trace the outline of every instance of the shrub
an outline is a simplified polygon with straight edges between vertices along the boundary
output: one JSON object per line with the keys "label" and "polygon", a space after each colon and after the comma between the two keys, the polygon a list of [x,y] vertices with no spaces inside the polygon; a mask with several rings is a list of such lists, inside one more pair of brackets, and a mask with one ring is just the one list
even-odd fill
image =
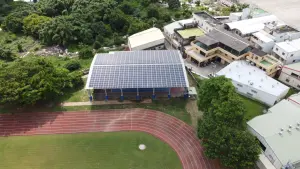
{"label": "shrub", "polygon": [[80,69],[81,65],[80,65],[79,61],[75,60],[71,60],[65,64],[64,67],[65,68],[69,70],[70,71],[74,71]]}
{"label": "shrub", "polygon": [[82,48],[79,52],[79,58],[82,59],[92,58],[93,57],[93,53],[91,49],[87,47]]}
{"label": "shrub", "polygon": [[93,45],[93,48],[96,49],[97,49],[101,48],[101,43],[99,41],[95,41]]}
{"label": "shrub", "polygon": [[19,52],[23,52],[23,48],[21,44],[19,44],[17,45],[18,51]]}

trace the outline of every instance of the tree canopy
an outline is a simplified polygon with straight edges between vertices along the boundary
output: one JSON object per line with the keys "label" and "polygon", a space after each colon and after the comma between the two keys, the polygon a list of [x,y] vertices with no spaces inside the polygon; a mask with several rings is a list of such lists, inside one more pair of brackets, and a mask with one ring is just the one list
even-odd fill
{"label": "tree canopy", "polygon": [[199,120],[198,129],[198,135],[201,140],[203,145],[205,148],[205,155],[214,159],[220,159],[225,166],[236,169],[250,168],[254,166],[260,152],[260,147],[254,136],[247,132],[244,123],[244,116],[245,108],[243,102],[240,100],[230,79],[221,76],[207,80],[201,83],[198,95],[199,97],[198,106],[200,110],[204,111],[203,119]]}
{"label": "tree canopy", "polygon": [[52,99],[54,96],[63,94],[65,89],[73,87],[82,81],[80,76],[76,76],[73,74],[69,74],[69,71],[67,69],[55,67],[53,63],[48,60],[44,58],[33,57],[29,57],[29,58],[17,60],[16,61],[0,65],[0,103],[5,104],[17,104],[22,105],[31,104],[35,104],[37,101],[42,100]]}
{"label": "tree canopy", "polygon": [[[77,44],[82,43],[88,45],[92,45],[96,43],[96,47],[101,46],[109,46],[117,42],[122,42],[121,37],[133,34],[148,28],[155,23],[155,27],[162,27],[164,23],[169,22],[174,14],[174,12],[160,5],[158,0],[41,0],[36,3],[28,3],[14,2],[13,6],[8,5],[5,0],[0,0],[0,9],[7,9],[0,13],[0,23],[2,18],[3,22],[2,27],[4,30],[19,34],[24,33],[38,39],[46,45],[56,45],[67,46],[71,44]],[[169,9],[179,8],[181,3],[177,0],[169,0]],[[188,17],[192,14],[183,15]]]}

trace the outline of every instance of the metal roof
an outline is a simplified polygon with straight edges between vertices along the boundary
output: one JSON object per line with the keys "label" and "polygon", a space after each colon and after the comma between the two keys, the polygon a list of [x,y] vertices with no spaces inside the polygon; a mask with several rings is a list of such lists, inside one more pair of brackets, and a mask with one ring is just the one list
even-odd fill
{"label": "metal roof", "polygon": [[263,29],[265,25],[265,23],[277,22],[278,20],[278,18],[274,15],[266,15],[268,16],[264,16],[256,18],[248,19],[244,20],[236,21],[230,23],[226,23],[231,30],[234,29],[236,29],[240,31],[243,35],[252,33],[257,32]]}
{"label": "metal roof", "polygon": [[240,37],[230,32],[225,30],[215,29],[214,30],[206,34],[208,36],[212,38],[217,41],[218,41],[231,48],[239,52],[244,50],[245,49],[250,46],[247,41]]}
{"label": "metal roof", "polygon": [[134,34],[128,37],[128,43],[129,47],[133,50],[141,50],[154,46],[164,43],[164,40],[165,38],[161,30],[157,28],[150,28],[150,29]]}
{"label": "metal roof", "polygon": [[283,49],[283,50],[287,52],[291,52],[300,51],[300,39],[294,39],[296,40],[282,42],[276,43],[276,45]]}
{"label": "metal roof", "polygon": [[132,88],[158,88],[181,87],[188,87],[189,85],[185,69],[181,55],[179,51],[173,50],[160,50],[158,51],[152,50],[148,51],[130,51],[114,52],[107,54],[96,54],[91,65],[86,87],[88,89],[109,89]]}
{"label": "metal roof", "polygon": [[254,48],[250,51],[253,53],[258,56],[263,56],[267,55],[267,53],[256,48]]}
{"label": "metal roof", "polygon": [[260,91],[264,91],[264,92],[277,97],[281,95],[289,90],[289,89],[290,88],[285,85],[266,75],[266,73],[262,70],[256,67],[251,65],[247,62],[245,60],[241,60],[239,61],[235,61],[231,63],[227,66],[218,72],[217,75],[219,76],[223,75],[241,84],[245,85]]}
{"label": "metal roof", "polygon": [[219,41],[216,40],[208,36],[204,35],[202,36],[194,38],[198,41],[199,41],[204,44],[208,46],[218,43]]}
{"label": "metal roof", "polygon": [[[247,122],[248,125],[260,135],[264,138],[267,143],[284,166],[289,161],[292,163],[296,162],[300,160],[299,151],[300,153],[300,148],[299,144],[300,140],[300,130],[295,127],[300,127],[297,123],[300,123],[300,107],[286,100],[283,100],[277,104],[269,109],[270,113],[255,117],[255,118]],[[279,134],[279,132],[282,132],[282,135]],[[290,132],[288,131],[290,128]]]}

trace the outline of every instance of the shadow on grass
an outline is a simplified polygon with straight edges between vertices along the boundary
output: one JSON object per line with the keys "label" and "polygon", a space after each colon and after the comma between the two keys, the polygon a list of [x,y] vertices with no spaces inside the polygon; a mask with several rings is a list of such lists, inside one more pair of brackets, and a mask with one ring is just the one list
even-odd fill
{"label": "shadow on grass", "polygon": [[[168,99],[164,99],[156,100],[151,103],[141,103],[137,102],[133,104],[128,104],[108,105],[104,105],[82,106],[61,106],[60,103],[54,103],[50,104],[42,103],[37,104],[34,106],[29,106],[18,108],[11,106],[0,107],[0,113],[7,113],[11,114],[29,112],[50,112],[73,111],[89,111],[94,110],[117,109],[122,109],[139,108],[150,109],[160,111],[173,116],[189,124],[191,124],[191,117],[189,113],[187,112],[185,107],[187,102],[187,101],[182,98],[173,98],[169,100]],[[65,97],[60,99],[64,99],[69,98],[66,96]]]}

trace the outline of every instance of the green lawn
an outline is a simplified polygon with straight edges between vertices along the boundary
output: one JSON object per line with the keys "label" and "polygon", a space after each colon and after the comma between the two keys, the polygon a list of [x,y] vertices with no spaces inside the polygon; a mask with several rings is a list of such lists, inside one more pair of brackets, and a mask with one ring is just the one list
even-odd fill
{"label": "green lawn", "polygon": [[246,109],[245,120],[248,121],[255,117],[256,116],[263,114],[263,110],[268,108],[264,105],[256,101],[250,99],[240,95],[239,94],[240,98],[244,104]]}
{"label": "green lawn", "polygon": [[[181,169],[181,164],[177,155],[171,147],[158,139],[148,134],[140,132],[113,132],[111,133],[91,133],[77,134],[55,135],[11,137],[0,138],[0,168],[7,169],[97,169],[177,169]],[[144,144],[147,146],[146,150],[142,151],[138,149],[138,144]]]}

